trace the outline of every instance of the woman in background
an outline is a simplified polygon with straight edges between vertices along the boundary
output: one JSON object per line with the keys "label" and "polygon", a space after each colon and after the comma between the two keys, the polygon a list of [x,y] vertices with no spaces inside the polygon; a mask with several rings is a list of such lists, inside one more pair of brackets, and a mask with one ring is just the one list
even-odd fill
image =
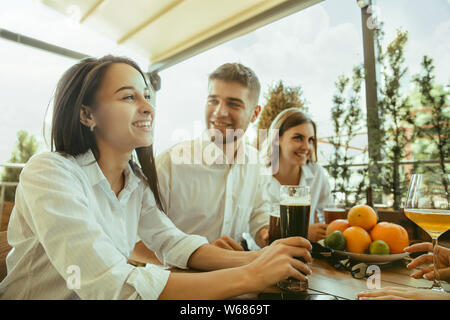
{"label": "woman in background", "polygon": [[[35,155],[23,169],[17,189],[15,206],[8,227],[8,242],[13,248],[7,257],[7,276],[0,284],[0,299],[222,299],[250,292],[257,292],[283,279],[290,277],[302,279],[311,272],[307,265],[292,257],[300,256],[311,262],[309,241],[300,237],[283,239],[257,252],[241,252],[222,249],[209,244],[204,237],[186,234],[177,229],[163,212],[160,198],[152,148],[153,140],[154,109],[150,102],[150,91],[144,74],[134,62],[125,58],[107,56],[100,59],[88,58],[68,69],[59,82],[55,95],[51,137],[52,151]],[[138,236],[157,256],[165,265],[204,270],[223,270],[201,273],[174,273],[155,265],[148,264],[144,267],[137,267],[127,263]],[[136,153],[140,166],[133,160],[132,153]]]}
{"label": "woman in background", "polygon": [[270,184],[269,191],[275,202],[279,202],[280,185],[290,185],[309,186],[311,194],[311,206],[310,223],[308,233],[308,239],[312,242],[316,242],[324,238],[327,225],[323,223],[323,209],[333,203],[330,186],[325,171],[317,162],[317,144],[316,125],[309,117],[298,108],[290,108],[282,111],[273,121],[269,129],[269,134],[263,145],[262,152],[266,166],[271,169],[273,178]]}

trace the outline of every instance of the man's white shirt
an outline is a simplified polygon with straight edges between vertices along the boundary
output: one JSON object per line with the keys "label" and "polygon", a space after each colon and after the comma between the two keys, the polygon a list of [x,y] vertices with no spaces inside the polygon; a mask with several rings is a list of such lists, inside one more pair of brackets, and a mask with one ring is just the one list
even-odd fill
{"label": "man's white shirt", "polygon": [[[0,298],[7,299],[157,299],[165,286],[169,276],[169,270],[151,264],[138,268],[126,263],[139,237],[151,249],[164,264],[186,269],[189,257],[197,249],[208,242],[204,237],[186,234],[177,229],[167,216],[157,208],[154,196],[148,186],[128,166],[124,188],[117,198],[90,151],[77,157],[63,156],[57,153],[46,152],[32,157],[22,172],[16,194],[16,200],[8,228],[8,242],[13,248],[6,258],[8,275],[0,284]],[[79,276],[79,285],[74,288],[71,284],[74,276]],[[74,274],[74,269],[80,273]]]}
{"label": "man's white shirt", "polygon": [[156,162],[162,197],[166,212],[175,225],[183,231],[189,234],[199,234],[206,237],[210,242],[224,236],[228,236],[239,242],[242,238],[244,233],[249,233],[253,238],[261,227],[268,225],[269,221],[270,205],[267,187],[271,177],[263,174],[263,168],[258,159],[258,150],[242,141],[239,145],[235,159],[230,163],[221,148],[211,141],[209,135],[205,132],[202,136],[194,140],[179,143],[165,151],[157,157]]}

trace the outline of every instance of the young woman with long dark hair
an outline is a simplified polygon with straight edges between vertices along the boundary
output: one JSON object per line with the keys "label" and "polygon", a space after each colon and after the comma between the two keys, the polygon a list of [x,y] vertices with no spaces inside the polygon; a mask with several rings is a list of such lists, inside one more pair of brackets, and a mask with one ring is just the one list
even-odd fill
{"label": "young woman with long dark hair", "polygon": [[[153,138],[154,109],[150,102],[150,91],[144,74],[134,62],[125,58],[107,56],[100,59],[89,58],[78,63],[69,69],[59,81],[55,95],[51,139],[52,151],[35,155],[23,169],[17,190],[15,205],[8,227],[8,242],[13,248],[7,258],[7,276],[0,284],[0,299],[222,299],[250,292],[257,292],[272,284],[289,277],[304,279],[302,272],[310,274],[309,266],[292,257],[303,257],[309,262],[311,246],[306,239],[295,237],[281,240],[257,252],[242,252],[227,250],[210,245],[204,237],[186,234],[177,229],[164,213],[161,204],[152,148]],[[149,263],[144,267],[137,267],[127,263],[138,237],[167,265],[182,268],[192,268],[214,272],[192,273],[176,273]],[[137,155],[137,161],[133,159],[133,152]]]}

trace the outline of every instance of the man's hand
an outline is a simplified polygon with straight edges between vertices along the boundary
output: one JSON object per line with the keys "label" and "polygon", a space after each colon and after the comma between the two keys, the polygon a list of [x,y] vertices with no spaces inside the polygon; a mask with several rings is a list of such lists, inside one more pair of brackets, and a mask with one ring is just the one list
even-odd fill
{"label": "man's hand", "polygon": [[217,239],[211,243],[212,245],[225,249],[239,251],[244,251],[243,247],[237,242],[231,238],[227,236],[220,237],[222,238]]}
{"label": "man's hand", "polygon": [[255,241],[258,246],[262,248],[268,245],[269,235],[269,226],[267,225],[268,226],[264,226],[256,233],[255,237]]}

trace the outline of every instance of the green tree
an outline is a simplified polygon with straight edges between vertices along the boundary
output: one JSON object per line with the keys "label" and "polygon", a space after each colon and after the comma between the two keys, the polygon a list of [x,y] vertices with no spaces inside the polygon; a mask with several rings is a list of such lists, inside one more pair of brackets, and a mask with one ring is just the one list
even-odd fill
{"label": "green tree", "polygon": [[406,146],[410,143],[411,139],[409,132],[411,115],[409,102],[402,93],[402,82],[407,71],[407,67],[405,67],[404,49],[408,39],[408,31],[397,30],[397,36],[387,47],[385,51],[380,50],[381,72],[382,82],[380,86],[380,91],[379,108],[381,112],[382,124],[381,133],[383,138],[381,140],[381,153],[383,159],[393,163],[392,165],[386,165],[381,168],[380,180],[385,193],[389,193],[393,194],[394,200],[393,206],[395,210],[399,210],[402,195],[406,192],[406,186],[407,180],[401,166],[400,161],[406,158],[408,154]]}
{"label": "green tree", "polygon": [[[268,129],[275,118],[279,113],[286,109],[294,107],[300,108],[307,112],[308,112],[308,108],[306,107],[306,103],[303,97],[303,91],[300,86],[296,87],[285,86],[281,80],[276,85],[270,86],[268,92],[265,97],[267,101],[261,113],[257,127],[259,133],[259,129]],[[257,147],[261,145],[262,141],[259,142],[260,136],[258,133],[257,140]]]}
{"label": "green tree", "polygon": [[[24,130],[17,131],[17,141],[12,153],[9,163],[26,163],[32,155],[38,151],[38,144],[36,138],[32,135],[28,133]],[[22,169],[12,168],[5,168],[1,177],[0,180],[6,182],[15,182],[19,181],[19,176]],[[5,201],[9,201],[13,202],[15,198],[16,187],[7,187],[5,190]]]}
{"label": "green tree", "polygon": [[[414,105],[421,106],[414,110],[418,113],[413,118],[415,126],[413,131],[414,141],[412,148],[416,159],[425,160],[439,160],[439,164],[438,168],[444,175],[450,173],[449,165],[444,162],[450,160],[450,105],[449,101],[450,95],[450,85],[445,86],[439,84],[435,84],[435,80],[433,60],[429,57],[425,55],[422,61],[422,72],[414,77],[414,82],[416,86],[416,102]],[[418,168],[418,171],[428,171],[432,170],[436,171],[435,167],[425,166],[422,168]],[[444,180],[444,186],[448,191],[448,181]]]}
{"label": "green tree", "polygon": [[[364,78],[363,67],[361,65],[354,67],[353,72],[352,79],[344,75],[339,76],[335,84],[337,92],[333,95],[333,105],[331,112],[334,136],[329,138],[329,142],[333,145],[333,152],[329,160],[328,172],[334,181],[334,186],[333,193],[340,193],[344,195],[345,206],[348,207],[353,205],[360,200],[363,193],[362,190],[366,184],[365,182],[366,170],[358,170],[357,173],[360,178],[359,182],[355,182],[353,173],[349,165],[353,163],[357,155],[351,154],[350,151],[352,141],[362,128],[362,124],[363,112],[361,106],[361,85]],[[353,203],[350,202],[350,195],[355,184],[357,187],[355,194],[355,199]]]}

